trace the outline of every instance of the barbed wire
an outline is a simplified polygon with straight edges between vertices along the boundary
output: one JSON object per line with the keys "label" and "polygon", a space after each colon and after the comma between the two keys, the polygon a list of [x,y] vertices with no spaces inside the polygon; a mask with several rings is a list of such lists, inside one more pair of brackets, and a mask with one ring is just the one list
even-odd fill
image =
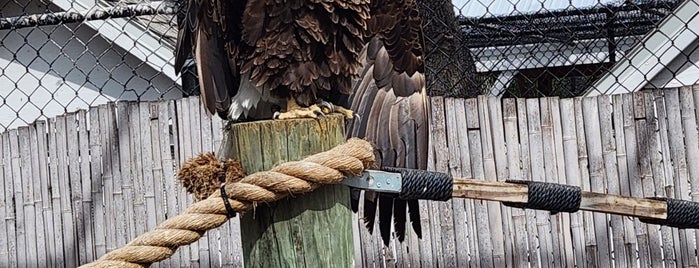
{"label": "barbed wire", "polygon": [[[660,88],[696,84],[699,76],[696,24],[695,17],[699,9],[699,0],[582,0],[578,1],[528,0],[420,0],[420,7],[425,33],[427,81],[430,94],[458,97],[471,97],[483,94],[504,97],[576,96],[630,92],[646,88]],[[117,0],[64,0],[47,3],[41,0],[29,1],[8,0],[0,3],[0,131],[31,123],[36,120],[115,100],[164,100],[199,94],[196,73],[192,63],[180,76],[175,75],[173,54],[178,20],[182,19],[182,9],[175,15],[180,2],[169,1]]]}

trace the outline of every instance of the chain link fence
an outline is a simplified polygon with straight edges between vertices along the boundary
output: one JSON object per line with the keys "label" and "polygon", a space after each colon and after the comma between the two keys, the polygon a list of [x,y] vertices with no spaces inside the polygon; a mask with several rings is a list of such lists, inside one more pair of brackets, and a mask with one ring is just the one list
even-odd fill
{"label": "chain link fence", "polygon": [[[484,94],[507,97],[575,96],[622,93],[648,88],[660,88],[695,84],[699,78],[698,54],[699,41],[694,29],[699,29],[699,0],[577,0],[565,1],[543,0],[420,0],[420,11],[424,19],[427,75],[429,94],[462,97]],[[195,70],[191,67],[180,76],[175,76],[173,51],[177,30],[177,3],[169,1],[119,0],[0,0],[0,130],[28,124],[36,120],[115,100],[154,100],[179,98],[198,93]]]}

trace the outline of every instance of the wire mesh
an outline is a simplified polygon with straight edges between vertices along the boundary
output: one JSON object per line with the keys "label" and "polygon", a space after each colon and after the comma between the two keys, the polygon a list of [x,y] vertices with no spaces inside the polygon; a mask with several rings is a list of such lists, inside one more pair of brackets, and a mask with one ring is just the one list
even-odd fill
{"label": "wire mesh", "polygon": [[[660,88],[696,84],[699,77],[697,39],[699,0],[586,0],[564,1],[542,0],[419,0],[420,12],[423,18],[427,81],[429,94],[459,97],[471,97],[482,94],[506,97],[576,96],[633,92],[646,88]],[[182,13],[176,2],[133,0],[0,0],[0,130],[24,125],[40,119],[115,100],[150,100],[169,99],[198,94],[196,72],[192,64],[179,76],[175,75],[173,50],[177,31],[177,22]]]}

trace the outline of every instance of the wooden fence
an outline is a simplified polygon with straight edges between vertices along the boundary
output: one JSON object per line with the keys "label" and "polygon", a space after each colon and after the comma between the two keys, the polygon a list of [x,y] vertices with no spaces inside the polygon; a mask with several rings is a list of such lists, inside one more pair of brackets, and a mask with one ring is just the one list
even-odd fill
{"label": "wooden fence", "polygon": [[[3,133],[0,137],[0,185],[4,185],[4,192],[0,192],[0,213],[4,218],[0,232],[0,267],[34,266],[43,267],[71,267],[91,261],[105,253],[121,246],[168,218],[178,214],[193,200],[175,180],[174,174],[184,160],[202,151],[215,151],[221,140],[221,120],[207,116],[200,106],[198,97],[186,99],[153,103],[121,102],[117,104],[112,103],[43,121]],[[202,239],[188,247],[181,247],[173,257],[158,264],[176,267],[241,266],[242,260],[239,237],[238,218],[207,234]]]}
{"label": "wooden fence", "polygon": [[[657,196],[699,201],[699,136],[697,129],[699,90],[684,88],[640,92],[632,94],[566,99],[551,98],[529,99],[501,99],[482,97],[471,99],[432,98],[432,131],[430,168],[457,176],[503,181],[507,179],[545,181],[581,186],[584,190],[641,197]],[[397,263],[414,267],[526,267],[530,264],[545,267],[662,267],[697,267],[696,243],[699,232],[643,224],[634,218],[587,212],[551,214],[543,211],[515,209],[497,203],[461,199],[448,202],[423,202],[422,226],[432,226],[425,229],[422,241],[410,236],[407,243],[395,244],[382,253],[379,240],[362,231],[360,236],[367,245],[360,259],[365,267]]]}
{"label": "wooden fence", "polygon": [[[196,97],[186,99],[153,103],[122,102],[92,108],[5,132],[0,137],[0,201],[0,214],[4,217],[0,230],[0,267],[31,266],[75,266],[92,260],[120,246],[179,212],[193,201],[174,180],[174,173],[183,161],[200,152],[216,150],[220,142],[222,121],[206,116]],[[454,175],[489,180],[523,179],[580,185],[586,190],[636,196],[664,196],[698,201],[699,183],[699,136],[697,129],[699,91],[691,89],[669,89],[631,94],[585,98],[500,99],[483,97],[468,99],[432,98],[431,169],[450,172]],[[697,266],[696,249],[697,232],[642,224],[637,219],[589,212],[549,214],[541,211],[514,209],[496,203],[461,199],[447,202],[421,202],[423,240],[409,234],[405,243],[383,247],[377,234],[370,236],[358,220],[355,225],[356,265],[367,267],[400,266],[423,267],[519,267],[531,264],[544,267],[581,266]],[[175,255],[157,266],[240,266],[242,262],[238,220],[234,219],[192,245],[180,248]]]}

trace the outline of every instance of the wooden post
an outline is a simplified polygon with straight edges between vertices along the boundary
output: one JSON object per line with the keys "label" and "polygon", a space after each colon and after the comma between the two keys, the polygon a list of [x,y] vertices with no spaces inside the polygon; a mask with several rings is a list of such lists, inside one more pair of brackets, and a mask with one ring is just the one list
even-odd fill
{"label": "wooden post", "polygon": [[[353,267],[353,242],[349,204],[349,189],[344,185],[323,186],[308,195],[294,197],[270,204],[259,204],[255,210],[242,216],[241,221],[241,237],[245,267]],[[324,119],[272,120],[233,124],[226,131],[219,155],[226,158],[235,158],[240,160],[247,174],[268,169],[281,162],[298,160],[308,155],[327,150],[345,141],[344,119],[340,116],[331,115]]]}

